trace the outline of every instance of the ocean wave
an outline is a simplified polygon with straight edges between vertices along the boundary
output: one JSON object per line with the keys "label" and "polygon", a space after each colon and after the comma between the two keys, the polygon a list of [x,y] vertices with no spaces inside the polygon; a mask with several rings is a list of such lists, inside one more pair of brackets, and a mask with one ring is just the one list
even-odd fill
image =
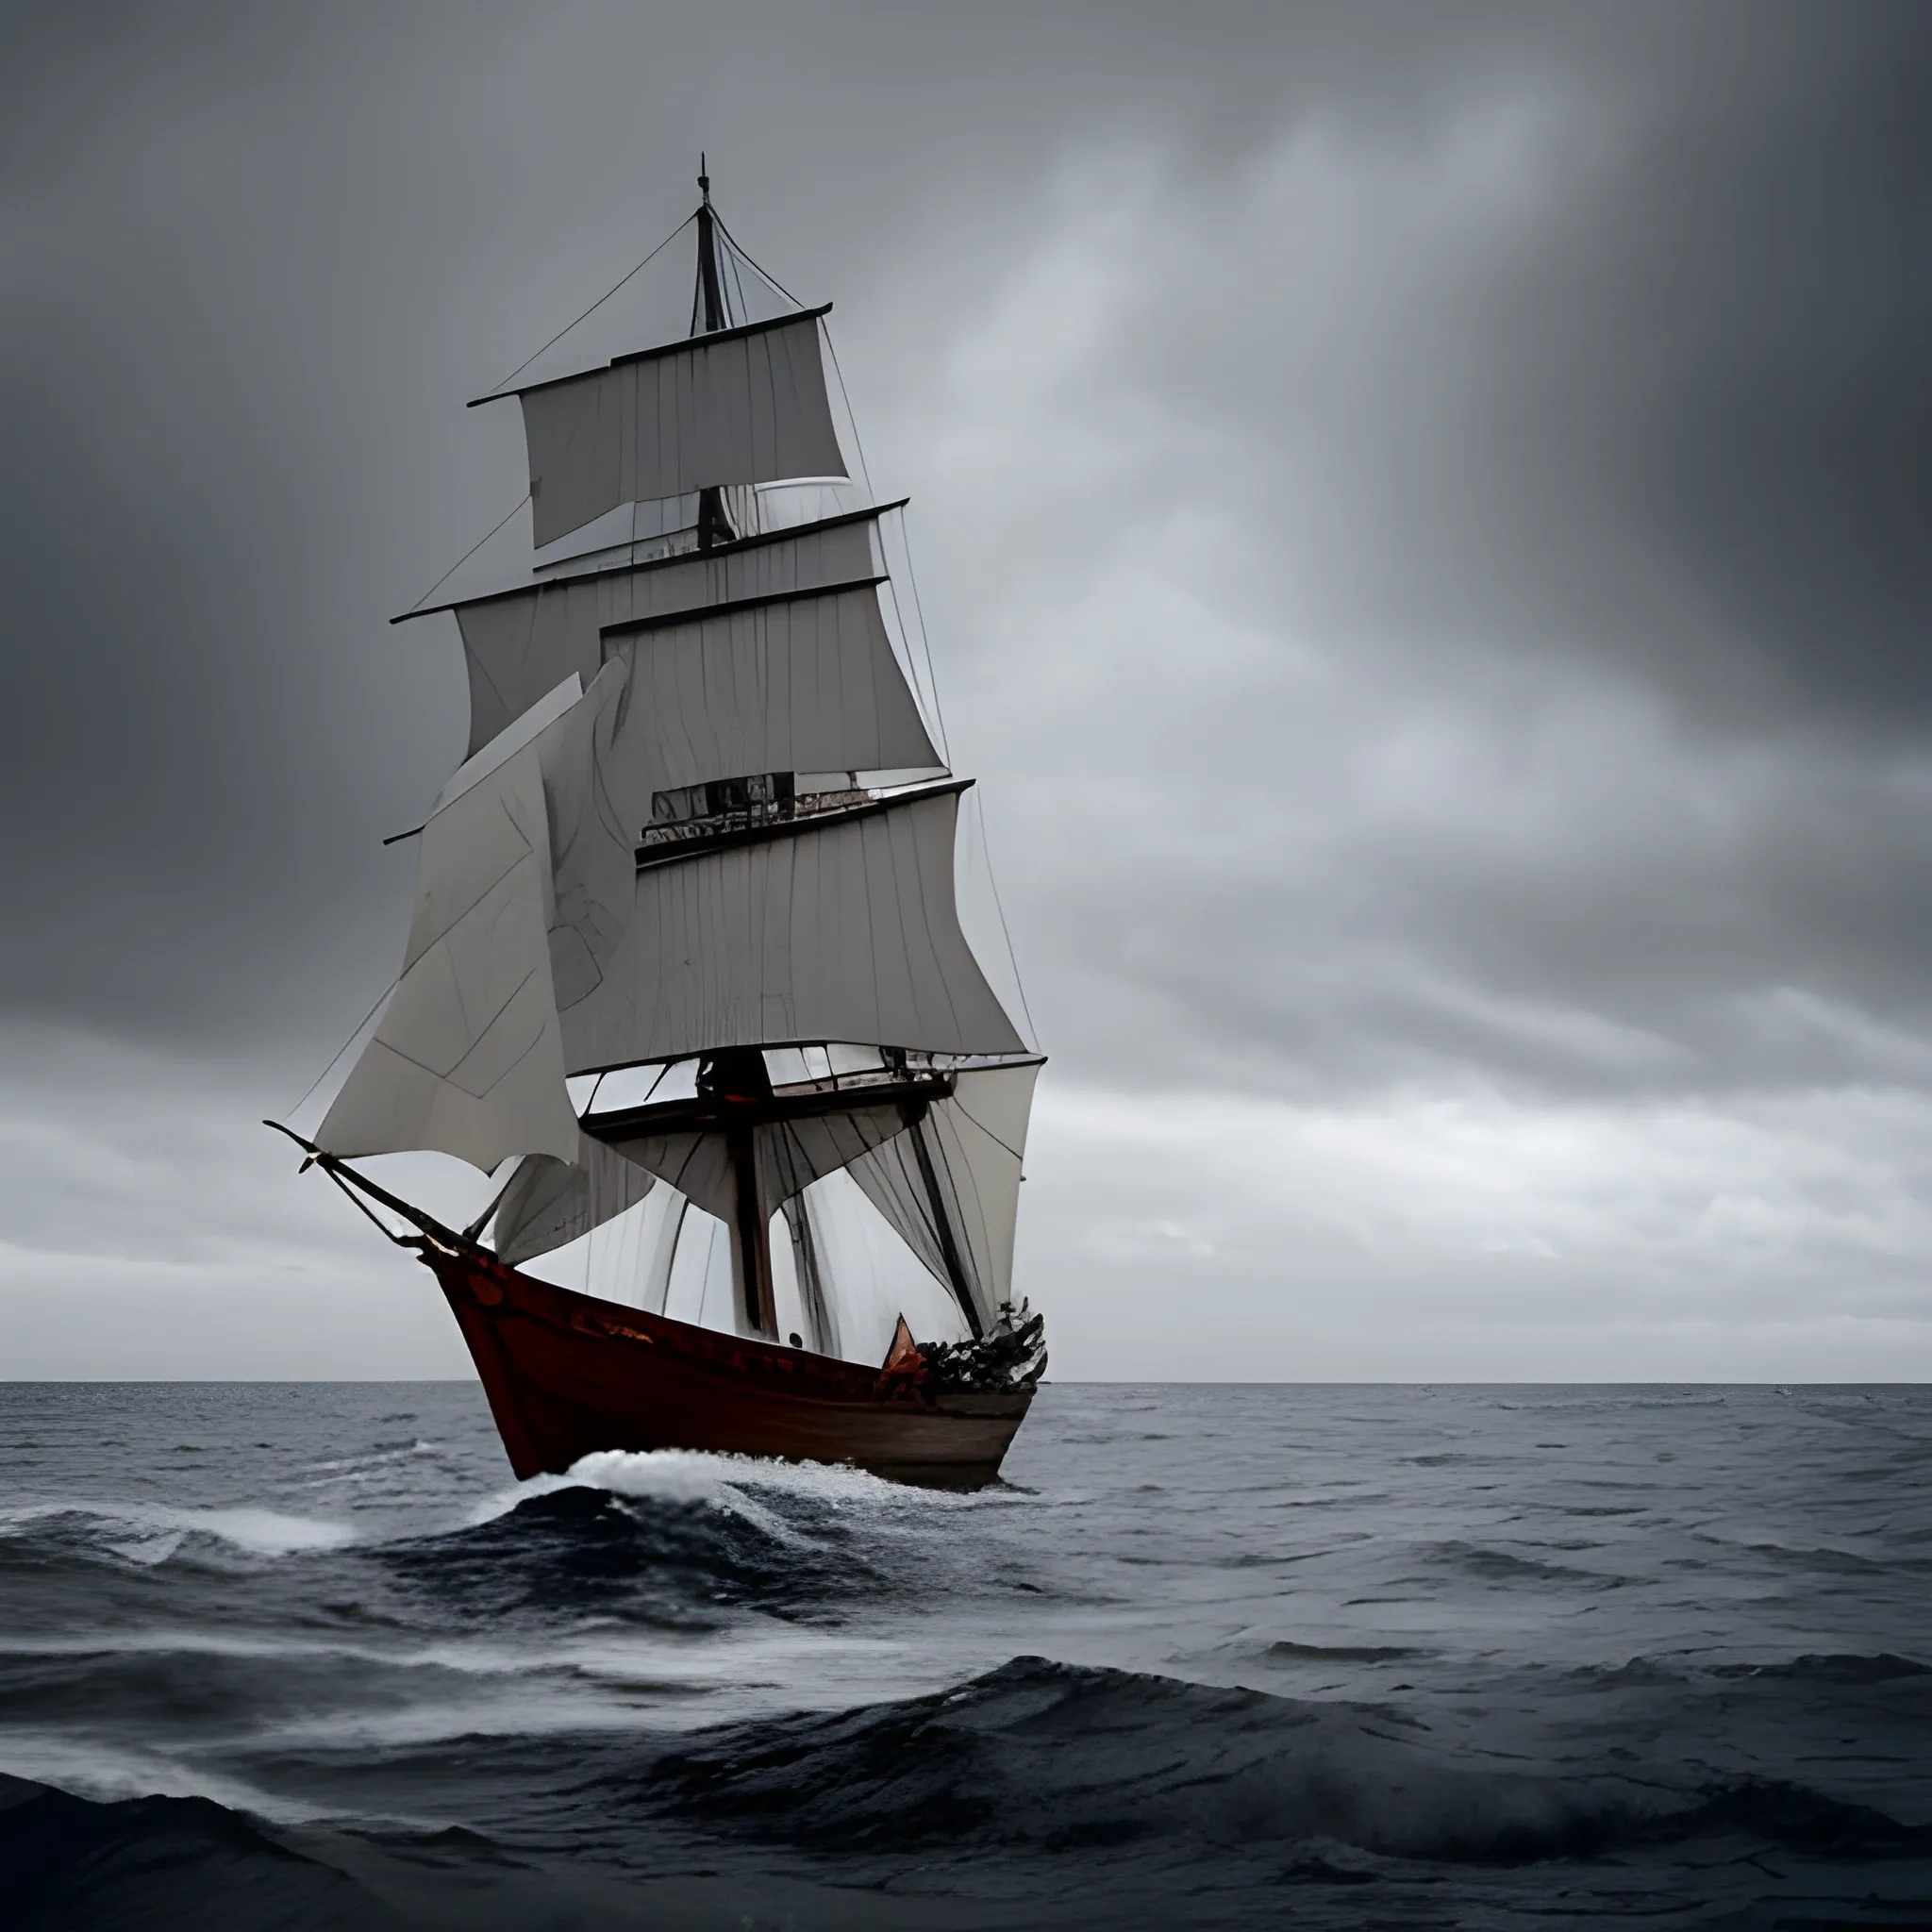
{"label": "ocean wave", "polygon": [[962,1513],[990,1507],[985,1498],[908,1490],[856,1469],[698,1453],[611,1451],[586,1456],[567,1473],[522,1481],[475,1505],[457,1526],[387,1541],[369,1553],[393,1574],[494,1609],[572,1609],[590,1616],[662,1613],[670,1605],[752,1606],[784,1615],[818,1613],[857,1595],[874,1603],[916,1590],[1037,1589],[980,1548],[971,1553],[955,1533]]}
{"label": "ocean wave", "polygon": [[1427,1738],[1425,1726],[1368,1707],[1298,1702],[1247,1690],[1212,1689],[1151,1675],[1022,1657],[946,1692],[835,1714],[795,1716],[717,1730],[656,1764],[635,1796],[720,1824],[810,1848],[980,1847],[992,1843],[1053,1852],[1174,1841],[1239,1849],[1324,1842],[1391,1859],[1503,1866],[1600,1856],[1622,1847],[1736,1838],[1830,1856],[1932,1853],[1932,1832],[1794,1785],[1747,1781],[1679,1789],[1607,1773],[1568,1779],[1472,1766]]}
{"label": "ocean wave", "polygon": [[1856,1653],[1805,1654],[1788,1660],[1763,1663],[1742,1663],[1711,1667],[1710,1675],[1729,1679],[1739,1678],[1837,1686],[1896,1684],[1902,1680],[1932,1677],[1932,1665],[1889,1652],[1871,1655]]}
{"label": "ocean wave", "polygon": [[192,1923],[199,1927],[286,1925],[292,1932],[332,1932],[336,1927],[401,1932],[402,1920],[346,1874],[303,1854],[239,1812],[205,1797],[153,1795],[96,1802],[36,1782],[0,1775],[0,1919],[19,1932],[48,1932],[84,1925],[139,1928],[178,1925],[192,1897]]}
{"label": "ocean wave", "polygon": [[1433,1562],[1485,1582],[1505,1585],[1553,1583],[1584,1584],[1600,1589],[1620,1588],[1624,1578],[1525,1556],[1485,1544],[1453,1541],[1429,1545],[1424,1553]]}
{"label": "ocean wave", "polygon": [[683,1622],[702,1607],[753,1604],[780,1614],[798,1613],[820,1599],[879,1585],[883,1579],[849,1537],[824,1528],[808,1536],[749,1501],[701,1494],[625,1494],[576,1481],[554,1487],[533,1486],[505,1507],[456,1530],[388,1542],[370,1554],[391,1576],[477,1613],[567,1613],[574,1623],[603,1614]]}
{"label": "ocean wave", "polygon": [[1750,1395],[1757,1392],[1748,1389],[1725,1390],[1701,1385],[1612,1385],[1607,1388],[1584,1386],[1574,1391],[1558,1387],[1496,1397],[1493,1405],[1499,1412],[1575,1414],[1579,1416],[1612,1415],[1657,1410],[1717,1409],[1731,1407],[1733,1395]]}
{"label": "ocean wave", "polygon": [[427,1709],[445,1724],[448,1711],[472,1712],[528,1700],[531,1681],[542,1679],[542,1699],[581,1707],[585,1695],[571,1696],[576,1672],[549,1657],[520,1657],[512,1646],[425,1646],[385,1654],[377,1650],[290,1641],[253,1643],[138,1640],[123,1644],[100,1642],[85,1649],[10,1643],[0,1649],[0,1707],[7,1714],[0,1757],[18,1767],[14,1736],[20,1726],[84,1731],[106,1711],[122,1740],[217,1740],[227,1746],[294,1727],[343,1727]]}
{"label": "ocean wave", "polygon": [[1885,1579],[1902,1573],[1922,1574],[1932,1570],[1932,1557],[1903,1556],[1880,1546],[1870,1554],[1832,1544],[1786,1542],[1764,1537],[1729,1536],[1703,1530],[1692,1532],[1695,1541],[1717,1547],[1734,1559],[1740,1555],[1755,1558],[1773,1568],[1801,1574],[1807,1573],[1835,1577]]}
{"label": "ocean wave", "polygon": [[264,1507],[183,1508],[145,1503],[38,1500],[0,1513],[0,1579],[10,1578],[38,1613],[30,1628],[58,1632],[75,1616],[131,1628],[155,1618],[226,1628],[265,1622],[304,1630],[389,1632],[420,1640],[500,1615],[578,1627],[599,1621],[704,1629],[746,1607],[788,1619],[837,1619],[858,1602],[874,1605],[941,1587],[956,1592],[1031,1589],[997,1554],[949,1533],[978,1499],[908,1491],[856,1470],[681,1453],[588,1456],[569,1474],[519,1483],[473,1502],[448,1495],[342,1522]]}
{"label": "ocean wave", "polygon": [[1412,1659],[1428,1653],[1413,1647],[1374,1645],[1326,1645],[1282,1640],[1268,1643],[1261,1655],[1271,1659],[1289,1662],[1340,1663],[1346,1662],[1376,1662]]}
{"label": "ocean wave", "polygon": [[355,1540],[356,1531],[348,1524],[249,1507],[193,1510],[157,1505],[61,1501],[21,1506],[0,1512],[0,1552],[14,1557],[42,1557],[55,1554],[92,1556],[142,1567],[156,1567],[186,1550],[224,1548],[249,1557],[275,1557],[341,1547]]}
{"label": "ocean wave", "polygon": [[1667,1662],[1639,1655],[1620,1664],[1599,1664],[1577,1667],[1567,1674],[1574,1680],[1584,1684],[1593,1690],[1662,1690],[1680,1694],[1689,1682],[1684,1664],[1679,1658]]}
{"label": "ocean wave", "polygon": [[[885,1580],[874,1557],[888,1544],[931,1546],[935,1531],[979,1499],[910,1491],[858,1470],[681,1452],[604,1452],[586,1457],[568,1473],[517,1483],[430,1524],[381,1527],[257,1507],[189,1509],[142,1502],[45,1499],[0,1510],[0,1566],[44,1573],[75,1563],[137,1572],[197,1564],[220,1571],[343,1553],[416,1582],[439,1579],[466,1597],[495,1594],[507,1602],[560,1605],[576,1590],[645,1579],[713,1601],[783,1601]],[[430,1444],[387,1444],[381,1456],[308,1464],[333,1481],[375,1461],[393,1464],[429,1452]]]}
{"label": "ocean wave", "polygon": [[666,1450],[646,1452],[602,1451],[582,1457],[563,1475],[538,1475],[499,1493],[474,1510],[470,1522],[479,1524],[514,1508],[526,1500],[574,1487],[599,1490],[625,1498],[672,1503],[701,1503],[748,1516],[781,1534],[783,1520],[773,1507],[819,1519],[855,1511],[874,1517],[941,1516],[985,1507],[982,1496],[911,1490],[852,1467],[692,1451]]}
{"label": "ocean wave", "polygon": [[605,1857],[551,1857],[506,1848],[480,1832],[444,1822],[359,1819],[334,1826],[283,1823],[199,1795],[148,1795],[94,1800],[48,1784],[0,1775],[0,1922],[11,1932],[527,1932],[533,1927],[572,1927],[576,1932],[631,1932],[643,1924],[665,1932],[722,1932],[727,1927],[784,1925],[804,1932],[894,1932],[906,1923],[896,1901],[874,1902],[842,1887],[803,1884],[754,1870],[678,1872],[675,1847],[639,1848],[641,1871],[615,1867]]}

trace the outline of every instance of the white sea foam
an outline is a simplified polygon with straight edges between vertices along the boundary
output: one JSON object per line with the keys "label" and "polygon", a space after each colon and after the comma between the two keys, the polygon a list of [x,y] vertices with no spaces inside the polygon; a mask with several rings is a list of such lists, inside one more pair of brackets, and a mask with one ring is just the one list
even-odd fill
{"label": "white sea foam", "polygon": [[144,1750],[132,1744],[105,1745],[96,1738],[83,1740],[29,1730],[10,1730],[0,1740],[0,1773],[49,1785],[94,1802],[111,1802],[153,1796],[207,1798],[230,1809],[288,1824],[317,1823],[350,1815],[291,1794],[274,1793],[203,1767],[181,1762],[168,1753]]}
{"label": "white sea foam", "polygon": [[342,1482],[365,1482],[378,1478],[391,1465],[438,1453],[434,1443],[419,1439],[405,1447],[372,1452],[366,1455],[320,1460],[303,1466],[306,1471],[323,1473],[309,1475],[301,1487],[321,1487]]}
{"label": "white sea foam", "polygon": [[805,1497],[839,1509],[856,1505],[876,1507],[902,1504],[914,1493],[857,1468],[675,1450],[643,1452],[600,1451],[580,1458],[565,1475],[538,1475],[499,1492],[475,1507],[469,1520],[473,1526],[497,1519],[527,1499],[575,1488],[588,1488],[628,1498],[706,1506],[736,1515],[778,1539],[794,1540],[796,1531],[758,1500],[758,1491]]}
{"label": "white sea foam", "polygon": [[224,1509],[186,1510],[160,1505],[129,1505],[86,1501],[47,1501],[0,1511],[0,1537],[26,1536],[54,1519],[81,1519],[105,1549],[129,1561],[152,1567],[170,1558],[192,1533],[208,1536],[252,1555],[274,1557],[341,1546],[355,1540],[355,1531],[347,1524],[247,1507]]}
{"label": "white sea foam", "polygon": [[256,1507],[183,1513],[182,1527],[214,1536],[255,1554],[275,1556],[342,1546],[356,1540],[351,1526],[325,1520],[295,1516]]}

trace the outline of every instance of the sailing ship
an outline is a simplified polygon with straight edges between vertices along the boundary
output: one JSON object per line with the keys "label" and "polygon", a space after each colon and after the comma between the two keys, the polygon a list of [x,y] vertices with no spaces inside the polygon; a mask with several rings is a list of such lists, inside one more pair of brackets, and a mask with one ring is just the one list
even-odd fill
{"label": "sailing ship", "polygon": [[[827,391],[825,307],[803,308],[765,275],[782,308],[752,320],[742,271],[764,275],[725,229],[701,172],[691,333],[591,368],[476,399],[517,398],[525,430],[534,550],[584,545],[514,588],[404,613],[453,612],[469,670],[469,751],[418,833],[418,890],[400,977],[311,1141],[282,1125],[392,1240],[414,1249],[447,1296],[518,1476],[563,1471],[591,1451],[675,1448],[849,1463],[906,1481],[969,1487],[993,1478],[1046,1367],[1041,1319],[1008,1298],[1017,1202],[1038,1056],[1022,1035],[964,936],[955,893],[955,836],[961,793],[891,596],[881,505],[851,478]],[[952,1332],[916,1339],[902,1311],[884,1361],[849,1359],[851,1324],[824,1218],[834,1209],[869,1215],[941,1290]],[[452,1228],[348,1162],[418,1149],[444,1153],[503,1181],[475,1223]],[[528,1264],[628,1215],[653,1223],[623,1300],[540,1279]],[[729,1232],[729,1328],[666,1312],[680,1252],[715,1237]]]}

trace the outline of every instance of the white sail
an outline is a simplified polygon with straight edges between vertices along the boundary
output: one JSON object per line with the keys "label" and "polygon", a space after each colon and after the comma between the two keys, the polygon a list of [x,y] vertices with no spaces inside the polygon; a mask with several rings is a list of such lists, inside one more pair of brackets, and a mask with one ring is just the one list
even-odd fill
{"label": "white sail", "polygon": [[515,1266],[564,1245],[609,1221],[642,1200],[656,1184],[656,1176],[600,1141],[581,1133],[575,1160],[565,1163],[547,1154],[525,1155],[496,1206],[492,1233],[496,1253],[506,1261]]}
{"label": "white sail", "polygon": [[[896,1103],[756,1126],[750,1129],[758,1163],[760,1198],[772,1211],[822,1177],[850,1164],[905,1128],[906,1122]],[[635,1163],[675,1188],[698,1207],[730,1224],[736,1218],[737,1187],[732,1158],[723,1130],[701,1129],[610,1136],[609,1146],[628,1163]]]}
{"label": "white sail", "polygon": [[731,1046],[840,1041],[968,1055],[1023,1053],[1024,1044],[988,984],[959,928],[952,881],[957,789],[917,794],[859,814],[777,828],[780,836],[644,867],[636,875],[632,914],[624,932],[596,963],[596,983],[562,1009],[565,1059],[572,1072],[691,1056]]}
{"label": "white sail", "polygon": [[852,1176],[898,1234],[942,1284],[954,1286],[934,1196],[938,1195],[953,1249],[982,1329],[994,1324],[1001,1305],[1009,1299],[1017,1209],[1032,1095],[1041,1061],[962,1071],[951,1097],[932,1103],[924,1120],[908,1133],[886,1141],[850,1163]]}
{"label": "white sail", "polygon": [[633,620],[795,591],[867,579],[874,575],[874,513],[750,541],[713,554],[702,553],[545,582],[454,606],[465,653],[471,695],[470,753],[479,749],[574,672],[589,686],[603,665],[603,628]]}
{"label": "white sail", "polygon": [[606,634],[606,650],[630,667],[629,691],[611,754],[639,787],[643,817],[655,792],[750,774],[940,770],[943,767],[892,653],[874,588],[791,594],[780,600],[682,620],[654,620],[650,628]]}
{"label": "white sail", "polygon": [[622,504],[675,496],[715,486],[848,474],[832,423],[818,337],[821,309],[717,333],[620,359],[608,367],[520,391],[529,459],[535,543],[546,545]]}
{"label": "white sail", "polygon": [[[638,875],[637,853],[658,795],[712,780],[763,773],[933,766],[939,762],[883,631],[872,591],[813,595],[639,634],[606,663],[545,766],[554,905],[552,934],[553,982],[565,1023],[573,1072],[660,1056],[627,1050],[637,995],[630,974],[656,956],[663,932],[659,892]],[[937,875],[946,883],[939,933],[958,930],[950,901],[950,846]],[[707,935],[689,958],[701,974],[724,936]],[[691,1049],[746,1042],[720,1039]]]}
{"label": "white sail", "polygon": [[782,1203],[782,1212],[791,1250],[794,1284],[807,1346],[818,1353],[837,1357],[841,1353],[841,1326],[837,1307],[819,1255],[820,1244],[809,1194],[801,1193]]}
{"label": "white sail", "polygon": [[577,1153],[578,1130],[565,1083],[560,1029],[550,966],[551,874],[543,759],[559,747],[568,721],[559,721],[437,812],[423,830],[417,900],[402,974],[378,1026],[317,1131],[317,1145],[339,1157],[416,1150],[441,1150],[488,1172],[514,1154],[547,1153],[568,1162]]}

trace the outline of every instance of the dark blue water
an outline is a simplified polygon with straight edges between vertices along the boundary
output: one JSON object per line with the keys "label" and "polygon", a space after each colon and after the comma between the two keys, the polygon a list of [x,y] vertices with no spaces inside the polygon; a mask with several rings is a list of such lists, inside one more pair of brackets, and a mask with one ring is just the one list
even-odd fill
{"label": "dark blue water", "polygon": [[786,1927],[1738,1925],[1932,1927],[1932,1390],[1623,1390],[1050,1387],[995,1489],[968,1498],[908,1491],[857,1474],[678,1456],[596,1458],[573,1480],[513,1485],[475,1391],[458,1385],[0,1386],[0,1924],[9,1927]]}

